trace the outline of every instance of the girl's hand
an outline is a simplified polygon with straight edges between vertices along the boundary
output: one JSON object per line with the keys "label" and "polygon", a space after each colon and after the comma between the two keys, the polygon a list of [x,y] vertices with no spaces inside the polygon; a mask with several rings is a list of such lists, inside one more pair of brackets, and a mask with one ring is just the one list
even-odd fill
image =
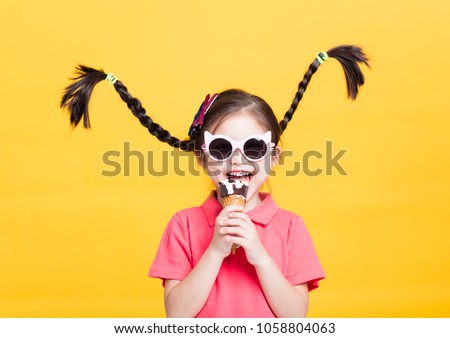
{"label": "girl's hand", "polygon": [[[220,234],[226,238],[228,243],[233,243],[242,246],[245,250],[247,258],[250,264],[254,265],[258,264],[268,257],[268,254],[260,240],[255,226],[247,214],[243,213],[243,206],[238,209],[228,209],[226,214],[227,218],[221,220],[221,224],[219,227]],[[230,251],[230,245],[228,248],[228,254]],[[226,209],[232,207],[227,207]]]}
{"label": "girl's hand", "polygon": [[229,213],[243,213],[244,208],[241,206],[228,206],[223,209],[216,218],[214,232],[212,240],[210,244],[210,249],[215,253],[219,255],[222,259],[229,255],[231,251],[231,247],[234,242],[233,241],[232,237],[222,233],[221,229],[229,226]]}

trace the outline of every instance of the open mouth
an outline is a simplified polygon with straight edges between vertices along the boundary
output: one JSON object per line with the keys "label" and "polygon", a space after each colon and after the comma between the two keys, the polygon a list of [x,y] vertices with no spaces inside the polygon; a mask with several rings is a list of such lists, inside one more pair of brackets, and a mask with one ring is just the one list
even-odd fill
{"label": "open mouth", "polygon": [[251,172],[243,171],[237,171],[235,172],[231,172],[227,173],[227,178],[231,180],[239,180],[248,181],[252,178],[253,174]]}

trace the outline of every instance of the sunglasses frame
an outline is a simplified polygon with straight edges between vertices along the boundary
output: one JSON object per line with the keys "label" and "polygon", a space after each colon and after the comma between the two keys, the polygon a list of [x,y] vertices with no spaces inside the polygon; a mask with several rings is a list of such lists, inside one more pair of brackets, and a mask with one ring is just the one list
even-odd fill
{"label": "sunglasses frame", "polygon": [[[237,141],[225,135],[214,135],[205,130],[204,135],[204,139],[205,143],[201,147],[202,150],[212,158],[217,161],[225,161],[232,157],[236,150],[240,150],[241,154],[249,161],[256,162],[264,158],[267,154],[269,152],[273,150],[275,146],[275,143],[271,142],[271,131],[267,131],[264,135],[251,135],[239,141]],[[252,139],[261,140],[265,142],[266,145],[270,144],[270,147],[267,147],[266,153],[258,159],[254,159],[250,158],[245,154],[244,149],[245,143]],[[210,143],[218,139],[224,139],[230,143],[232,147],[232,149],[229,156],[223,159],[218,159],[210,154],[209,149]]]}

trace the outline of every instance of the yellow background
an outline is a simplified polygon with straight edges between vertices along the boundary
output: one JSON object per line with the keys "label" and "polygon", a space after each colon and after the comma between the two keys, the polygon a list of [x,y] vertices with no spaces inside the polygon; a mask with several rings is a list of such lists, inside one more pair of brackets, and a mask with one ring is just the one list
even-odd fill
{"label": "yellow background", "polygon": [[[139,176],[137,160],[132,160],[131,176],[102,177],[101,170],[111,170],[101,160],[107,150],[123,151],[124,141],[139,152],[153,151],[160,169],[162,152],[171,150],[148,134],[106,82],[97,85],[90,105],[92,130],[70,129],[67,113],[59,110],[59,99],[78,62],[111,71],[141,100],[151,116],[178,137],[183,138],[205,94],[237,86],[265,98],[280,119],[289,106],[299,81],[317,52],[340,44],[351,43],[363,46],[371,58],[371,69],[364,68],[367,82],[356,102],[347,101],[342,70],[335,60],[326,63],[318,70],[282,140],[284,148],[295,153],[269,182],[278,204],[304,217],[327,275],[318,290],[311,293],[310,317],[450,317],[449,200],[450,182],[449,135],[449,1],[440,0],[418,1],[358,1],[140,1],[1,1],[0,142],[0,317],[164,317],[162,283],[146,277],[166,223],[175,211],[201,203],[211,187],[207,177],[177,176],[172,172],[165,177]],[[283,172],[309,150],[325,151],[325,140],[332,140],[335,151],[348,150],[339,162],[349,175],[287,176]],[[323,159],[312,161],[313,168],[324,167]]]}

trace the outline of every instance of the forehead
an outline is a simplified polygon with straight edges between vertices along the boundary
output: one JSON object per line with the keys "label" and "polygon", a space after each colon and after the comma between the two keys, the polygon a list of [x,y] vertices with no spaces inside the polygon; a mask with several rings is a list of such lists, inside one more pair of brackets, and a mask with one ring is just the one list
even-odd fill
{"label": "forehead", "polygon": [[269,131],[261,125],[261,122],[254,118],[251,114],[244,112],[237,112],[224,119],[212,132],[211,130],[212,134],[216,134],[225,135],[230,137],[236,140],[241,140],[248,136],[253,135],[261,135]]}

